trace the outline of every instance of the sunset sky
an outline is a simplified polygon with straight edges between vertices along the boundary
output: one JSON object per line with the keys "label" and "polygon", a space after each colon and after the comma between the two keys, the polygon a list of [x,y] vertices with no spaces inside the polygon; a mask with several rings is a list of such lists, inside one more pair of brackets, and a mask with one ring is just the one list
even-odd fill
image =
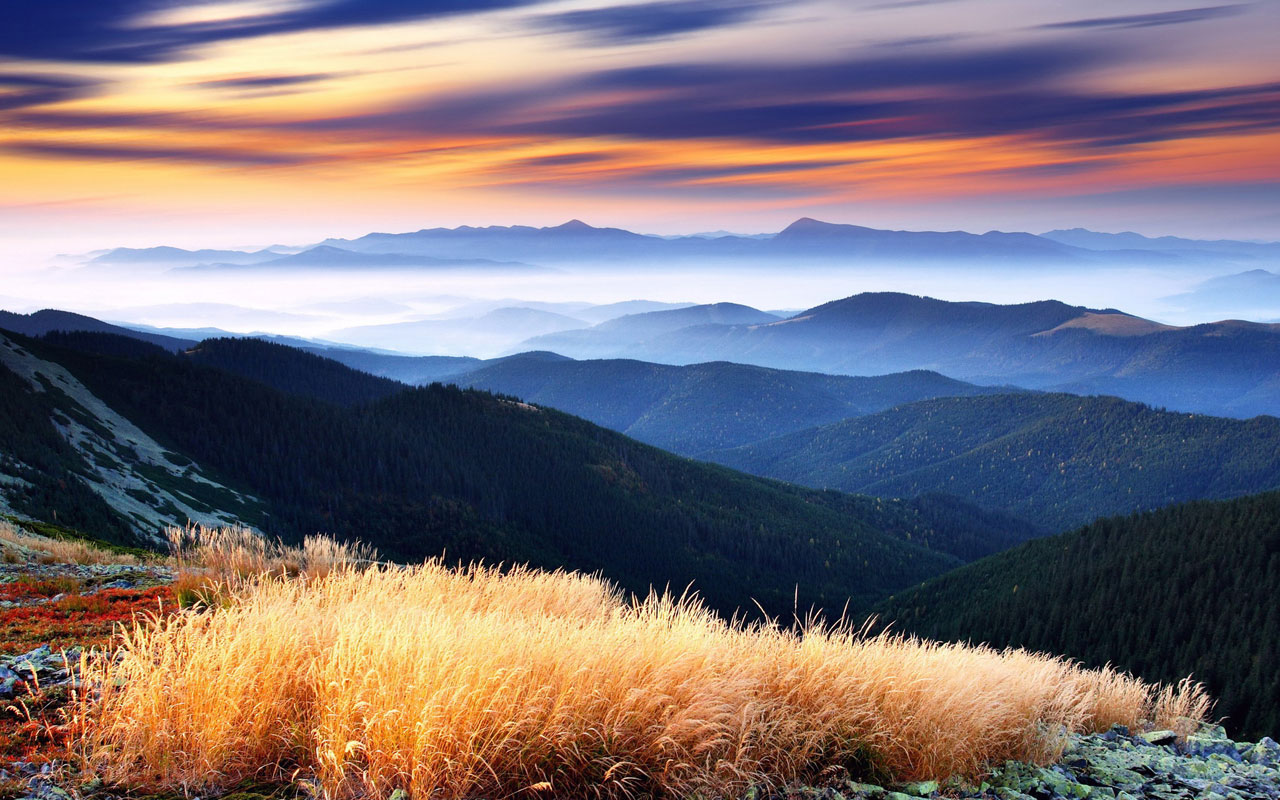
{"label": "sunset sky", "polygon": [[554,224],[573,217],[647,232],[770,231],[802,215],[885,227],[1043,230],[1067,225],[1166,234],[1280,239],[1280,2],[1201,6],[1157,0],[817,0],[678,0],[637,4],[522,0],[264,0],[201,4],[140,0],[57,0],[14,5],[0,31],[0,231],[10,252],[63,252],[115,245],[248,245],[456,224]]}

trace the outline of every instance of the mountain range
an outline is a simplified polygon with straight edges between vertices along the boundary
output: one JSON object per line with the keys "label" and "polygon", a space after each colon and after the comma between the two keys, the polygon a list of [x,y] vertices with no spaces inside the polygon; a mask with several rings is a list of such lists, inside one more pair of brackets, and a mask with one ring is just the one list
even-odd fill
{"label": "mountain range", "polygon": [[228,249],[207,249],[191,250],[169,246],[157,246],[144,248],[120,247],[95,255],[88,260],[89,264],[97,266],[124,264],[150,264],[163,267],[171,267],[215,262],[241,264],[260,263],[278,258],[288,253],[288,249],[264,249],[251,251]]}
{"label": "mountain range", "polygon": [[[271,258],[259,259],[257,255],[228,262],[199,262],[193,265],[175,267],[180,270],[203,271],[250,271],[259,272],[278,271],[360,269],[414,269],[434,271],[445,270],[498,272],[544,272],[550,269],[513,261],[499,261],[483,258],[443,258],[414,254],[357,252],[328,245],[319,245],[297,253],[285,255],[273,254]],[[201,250],[192,255],[200,258]]]}
{"label": "mountain range", "polygon": [[168,266],[227,265],[261,265],[269,269],[343,266],[352,268],[389,265],[455,268],[475,259],[473,266],[489,269],[504,261],[514,267],[629,263],[657,267],[694,262],[732,264],[736,266],[817,263],[945,264],[956,263],[1017,268],[1036,264],[1081,267],[1130,266],[1192,267],[1213,264],[1257,266],[1260,259],[1273,257],[1280,244],[1223,241],[1206,242],[1168,237],[1152,239],[1135,234],[1102,234],[1079,229],[1053,231],[1039,236],[1030,233],[888,230],[802,218],[773,234],[660,236],[641,234],[618,228],[592,226],[577,220],[551,227],[507,226],[432,228],[403,233],[372,233],[353,239],[331,238],[310,246],[249,251],[223,250],[187,251],[171,247],[140,249],[118,248],[92,258],[93,266],[129,263]]}
{"label": "mountain range", "polygon": [[672,452],[694,456],[712,450],[738,446],[923,399],[1010,391],[1007,387],[981,387],[923,371],[871,377],[833,376],[718,362],[677,367],[631,360],[573,360],[551,353],[537,352],[497,359],[444,379],[461,386],[483,389],[563,410]]}
{"label": "mountain range", "polygon": [[366,253],[409,253],[456,257],[519,258],[541,263],[606,263],[668,259],[676,261],[722,259],[738,264],[784,260],[933,263],[960,262],[1019,265],[1028,263],[1074,265],[1127,263],[1156,264],[1180,263],[1179,254],[1145,249],[1096,251],[1025,233],[984,233],[886,230],[800,218],[772,236],[661,237],[639,234],[616,228],[597,228],[576,220],[555,227],[499,226],[425,229],[403,234],[374,233],[355,239],[330,239],[323,244]]}
{"label": "mountain range", "polygon": [[1020,259],[1073,263],[1090,260],[1089,251],[1027,234],[887,231],[853,225],[831,224],[803,217],[769,238],[691,236],[671,238],[642,235],[616,228],[596,228],[577,220],[555,227],[498,226],[425,229],[407,234],[371,234],[352,240],[326,240],[325,244],[365,253],[397,252],[457,256],[484,252],[490,257],[519,257],[550,262],[585,262],[630,260],[644,257],[762,259],[768,260],[798,257],[856,259],[907,258],[915,260]]}
{"label": "mountain range", "polygon": [[[964,382],[1076,393],[1113,395],[1163,408],[1244,418],[1261,414],[1280,414],[1280,325],[1231,320],[1187,327],[1164,325],[1113,309],[1093,309],[1051,301],[1009,305],[946,301],[895,293],[866,293],[820,305],[786,318],[741,305],[724,303],[680,307],[612,317],[597,324],[538,308],[504,307],[473,317],[349,328],[344,337],[356,344],[280,339],[332,357],[354,367],[410,383],[450,379],[485,363],[467,355],[478,340],[492,351],[548,351],[573,358],[630,359],[682,366],[717,361],[839,375],[878,375],[927,369]],[[122,331],[92,318],[47,311],[32,315],[5,315],[9,328],[34,334],[53,329]],[[173,350],[209,335],[211,331],[149,330],[163,347]],[[589,307],[593,313],[611,314],[628,308],[621,303],[613,308]],[[362,352],[370,348],[397,348],[401,354]],[[538,329],[558,331],[515,341]],[[404,356],[405,349],[437,356]]]}
{"label": "mountain range", "polygon": [[1242,260],[1268,260],[1273,263],[1280,257],[1280,242],[1261,242],[1230,240],[1197,240],[1171,236],[1151,237],[1132,232],[1114,233],[1100,233],[1081,228],[1055,230],[1044,233],[1040,237],[1068,245],[1098,251],[1120,250],[1177,253],[1208,258],[1220,258]]}
{"label": "mountain range", "polygon": [[927,369],[964,381],[1093,394],[1111,394],[1157,406],[1241,417],[1280,412],[1280,325],[1231,321],[1184,327],[1168,326],[1112,309],[1093,309],[1051,301],[1009,305],[974,302],[952,302],[897,293],[866,293],[820,305],[781,321],[693,326],[645,337],[619,333],[611,336],[600,328],[531,338],[513,349],[551,350],[574,358],[630,358],[676,365],[720,361],[847,375],[871,375]]}
{"label": "mountain range", "polygon": [[176,354],[135,339],[105,333],[52,333],[39,340],[6,333],[0,344],[7,401],[0,422],[0,445],[6,477],[0,484],[6,508],[20,514],[141,537],[185,518],[242,522],[293,540],[318,531],[363,539],[393,558],[415,559],[430,555],[599,571],[633,592],[692,584],[709,603],[727,613],[756,607],[787,616],[798,607],[863,608],[886,594],[1038,533],[1038,528],[951,498],[893,501],[801,489],[671,455],[575,417],[494,395],[448,387],[403,388],[286,346],[248,339],[210,340]]}
{"label": "mountain range", "polygon": [[[573,304],[541,304],[537,307],[477,305],[477,316],[363,326],[336,333],[350,344],[285,339],[355,367],[411,383],[447,379],[484,364],[473,356],[479,346],[491,352],[547,351],[578,359],[631,359],[678,366],[719,361],[839,375],[877,375],[927,369],[966,382],[1085,394],[1107,394],[1172,409],[1239,417],[1280,413],[1280,325],[1229,320],[1186,327],[1164,325],[1113,309],[1094,309],[1051,301],[1009,305],[946,301],[895,293],[868,293],[826,303],[787,317],[732,303],[704,304],[625,314],[634,304],[579,307]],[[1271,272],[1237,276],[1262,297]],[[194,342],[216,331],[150,330]],[[31,332],[48,330],[50,322],[11,320],[10,327]],[[408,360],[403,351],[449,355],[452,359]],[[370,358],[362,349],[400,350]],[[585,316],[609,318],[592,326]]]}
{"label": "mountain range", "polygon": [[[675,366],[629,360],[572,360],[548,351],[495,359],[401,356],[281,339],[314,354],[403,383],[444,382],[491,391],[565,411],[677,453],[709,459],[751,473],[811,486],[900,498],[940,491],[1056,530],[1103,515],[1145,509],[1190,499],[1230,497],[1280,486],[1276,457],[1280,420],[1266,415],[1246,421],[1162,411],[1114,398],[1027,394],[1016,387],[976,385],[922,370],[871,377],[837,376],[722,362]],[[994,307],[999,313],[971,316],[965,336],[994,340],[1071,317],[1072,307],[1049,303],[1023,307]],[[43,312],[11,319],[37,331],[64,329],[123,331],[87,317]],[[653,326],[652,318],[706,313],[708,306],[618,318],[611,327]],[[206,351],[192,341],[161,339],[161,344],[197,360]],[[1193,365],[1172,370],[1169,379],[1195,388],[1197,370],[1212,371]],[[955,304],[920,301],[946,322],[954,323]],[[914,335],[931,320],[909,315],[894,332]],[[1117,312],[1089,312],[1128,325],[1146,322]],[[728,307],[728,314],[764,314],[744,307]],[[706,330],[707,325],[676,330],[678,336]]]}

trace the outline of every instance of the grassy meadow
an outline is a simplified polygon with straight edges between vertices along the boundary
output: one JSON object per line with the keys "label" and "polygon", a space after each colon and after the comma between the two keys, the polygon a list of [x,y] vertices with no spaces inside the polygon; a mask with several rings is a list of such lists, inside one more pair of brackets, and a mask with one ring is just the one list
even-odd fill
{"label": "grassy meadow", "polygon": [[477,566],[454,568],[436,561],[409,567],[380,564],[369,551],[316,540],[299,549],[257,544],[240,532],[195,531],[176,535],[176,559],[219,600],[180,613],[139,619],[121,633],[115,659],[84,657],[86,689],[77,708],[75,750],[95,774],[141,790],[219,791],[244,782],[313,776],[327,798],[384,797],[397,788],[417,797],[724,797],[747,790],[839,775],[900,781],[981,776],[987,767],[1013,758],[1046,764],[1060,754],[1068,731],[1102,731],[1116,723],[1188,730],[1207,715],[1209,701],[1195,684],[1157,687],[1110,669],[1088,670],[1061,659],[1023,651],[943,644],[816,623],[800,626],[727,622],[690,597],[628,598],[601,579],[580,574]]}

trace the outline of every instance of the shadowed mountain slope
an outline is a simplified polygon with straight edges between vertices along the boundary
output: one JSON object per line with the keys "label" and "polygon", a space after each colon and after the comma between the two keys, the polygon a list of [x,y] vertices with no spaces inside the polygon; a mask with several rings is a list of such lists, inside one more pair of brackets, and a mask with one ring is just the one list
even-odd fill
{"label": "shadowed mountain slope", "polygon": [[1105,515],[1149,509],[1193,499],[1233,497],[1280,487],[1280,419],[1269,417],[1240,420],[1160,411],[1112,397],[1083,397],[1061,394],[1023,394],[948,398],[923,401],[746,446],[707,454],[712,460],[745,471],[806,485],[893,497],[941,491],[1060,530]]}
{"label": "shadowed mountain slope", "polygon": [[976,386],[924,371],[872,377],[835,376],[773,369],[720,362],[682,366],[674,366],[627,360],[550,360],[542,354],[525,354],[491,362],[447,380],[463,385],[516,396],[527,401],[558,408],[668,450],[691,456],[717,448],[732,447],[926,398],[991,393],[1004,390]]}
{"label": "shadowed mountain slope", "polygon": [[245,339],[242,346],[262,350],[261,356],[221,359],[217,368],[200,363],[201,355],[110,356],[86,345],[87,333],[74,350],[35,340],[15,339],[34,358],[67,371],[99,402],[135,425],[161,447],[261,502],[263,528],[294,540],[319,530],[364,539],[393,557],[416,558],[446,552],[450,557],[601,571],[631,590],[694,584],[714,607],[751,610],[755,599],[772,613],[789,615],[798,599],[800,607],[865,607],[876,599],[1036,531],[948,498],[901,503],[800,489],[670,455],[579,419],[479,392],[436,386],[404,390],[377,401],[345,405],[318,398],[315,379],[300,380],[296,371],[317,363],[303,352],[288,369],[276,361],[273,370],[290,377],[290,393],[229,371],[260,371],[260,361],[282,357],[273,346]]}
{"label": "shadowed mountain slope", "polygon": [[1173,682],[1190,675],[1206,684],[1218,702],[1213,712],[1240,734],[1256,738],[1280,728],[1280,611],[1273,594],[1280,581],[1280,492],[1220,502],[1195,502],[1128,517],[1105,519],[1077,531],[1032,542],[982,560],[895,596],[877,608],[881,621],[900,631],[942,640],[982,642],[1064,654],[1097,667],[1109,663],[1149,679]]}

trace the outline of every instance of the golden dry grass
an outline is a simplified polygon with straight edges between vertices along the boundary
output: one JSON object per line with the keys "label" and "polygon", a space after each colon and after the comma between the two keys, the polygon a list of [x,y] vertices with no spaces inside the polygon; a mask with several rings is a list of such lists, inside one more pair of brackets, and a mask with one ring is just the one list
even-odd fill
{"label": "golden dry grass", "polygon": [[212,580],[236,581],[266,574],[293,576],[322,577],[335,568],[344,568],[375,563],[379,556],[373,547],[360,543],[344,543],[322,536],[307,536],[301,546],[289,546],[278,540],[270,540],[246,527],[226,527],[214,528],[201,525],[190,525],[184,528],[170,527],[167,532],[172,562],[180,569],[198,569]]}
{"label": "golden dry grass", "polygon": [[979,774],[986,765],[1013,758],[1043,762],[1059,756],[1066,731],[1204,715],[1203,693],[1192,684],[1162,690],[1112,670],[1092,671],[1053,657],[815,627],[803,632],[726,623],[693,601],[659,597],[630,603],[603,581],[583,575],[428,564],[410,568],[335,569],[323,577],[304,581],[263,578],[243,582],[226,609],[139,623],[123,634],[120,659],[88,664],[92,700],[84,701],[78,747],[90,766],[108,779],[144,788],[196,791],[229,787],[242,780],[315,776],[328,798],[383,796],[400,787],[416,798],[508,797],[531,793],[561,797],[726,796],[752,785],[811,779],[831,767],[907,780]]}
{"label": "golden dry grass", "polygon": [[0,549],[17,561],[30,557],[44,563],[64,563],[88,565],[99,564],[119,564],[135,565],[142,563],[134,556],[107,551],[82,541],[57,539],[26,533],[7,523],[0,522]]}

